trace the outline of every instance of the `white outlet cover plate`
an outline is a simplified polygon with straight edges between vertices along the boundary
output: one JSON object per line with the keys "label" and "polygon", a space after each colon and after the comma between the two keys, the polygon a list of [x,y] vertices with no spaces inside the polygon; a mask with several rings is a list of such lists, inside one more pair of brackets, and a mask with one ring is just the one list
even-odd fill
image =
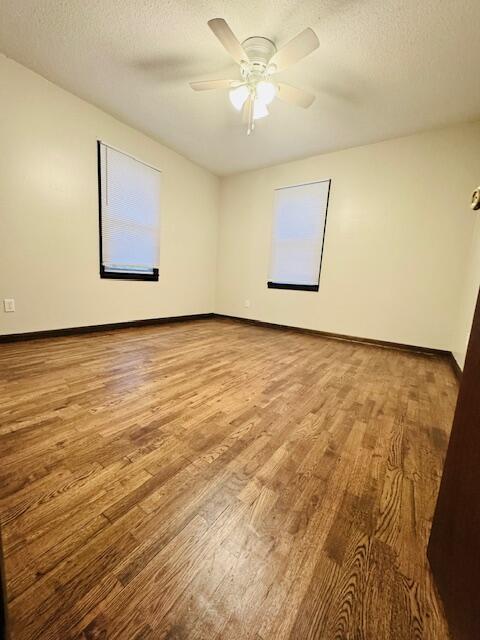
{"label": "white outlet cover plate", "polygon": [[14,312],[15,310],[15,300],[13,299],[4,299],[4,308],[5,312]]}

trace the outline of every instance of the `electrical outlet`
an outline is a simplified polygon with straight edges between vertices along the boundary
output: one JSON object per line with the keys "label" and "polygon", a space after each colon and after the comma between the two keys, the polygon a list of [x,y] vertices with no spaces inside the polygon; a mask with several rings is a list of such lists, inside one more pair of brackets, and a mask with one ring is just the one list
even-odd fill
{"label": "electrical outlet", "polygon": [[246,299],[248,300],[245,300],[244,306],[247,308],[251,307],[250,306],[250,300]]}
{"label": "electrical outlet", "polygon": [[15,300],[13,299],[4,299],[3,304],[4,302],[4,311],[7,312],[14,312],[15,310]]}

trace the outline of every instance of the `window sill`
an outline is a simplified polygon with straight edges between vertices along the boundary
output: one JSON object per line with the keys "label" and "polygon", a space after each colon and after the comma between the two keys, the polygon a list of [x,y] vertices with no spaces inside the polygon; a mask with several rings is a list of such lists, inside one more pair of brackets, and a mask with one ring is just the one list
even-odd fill
{"label": "window sill", "polygon": [[268,281],[267,284],[268,288],[277,289],[281,289],[303,291],[314,291],[318,292],[319,288],[319,285],[294,284],[280,283],[272,282]]}
{"label": "window sill", "polygon": [[100,272],[100,277],[104,279],[134,280],[139,281],[159,281],[159,274],[158,269],[154,269],[152,273],[119,272],[108,271],[101,267]]}

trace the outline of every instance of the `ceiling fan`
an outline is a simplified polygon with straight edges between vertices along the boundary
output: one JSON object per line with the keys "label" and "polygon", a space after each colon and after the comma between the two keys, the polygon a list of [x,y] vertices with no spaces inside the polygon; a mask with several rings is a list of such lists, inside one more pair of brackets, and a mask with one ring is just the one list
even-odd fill
{"label": "ceiling fan", "polygon": [[259,36],[250,37],[240,43],[224,19],[216,18],[207,22],[210,28],[226,50],[240,66],[241,80],[220,79],[189,82],[192,89],[196,91],[215,89],[230,89],[229,95],[231,103],[238,111],[242,111],[243,120],[247,125],[247,134],[251,133],[255,126],[255,121],[268,115],[268,106],[277,95],[281,100],[307,109],[313,102],[316,96],[306,91],[272,79],[273,74],[283,70],[302,59],[318,48],[319,42],[315,33],[310,27],[304,30],[278,50],[274,42],[267,38]]}

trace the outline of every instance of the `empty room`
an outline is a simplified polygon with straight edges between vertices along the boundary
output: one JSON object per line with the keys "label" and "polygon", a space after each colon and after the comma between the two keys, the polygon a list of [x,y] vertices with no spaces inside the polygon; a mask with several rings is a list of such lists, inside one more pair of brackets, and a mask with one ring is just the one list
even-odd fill
{"label": "empty room", "polygon": [[260,0],[256,2],[1,0],[0,9],[0,509],[1,638],[12,640],[479,640],[480,636],[480,329],[480,4],[473,0]]}

